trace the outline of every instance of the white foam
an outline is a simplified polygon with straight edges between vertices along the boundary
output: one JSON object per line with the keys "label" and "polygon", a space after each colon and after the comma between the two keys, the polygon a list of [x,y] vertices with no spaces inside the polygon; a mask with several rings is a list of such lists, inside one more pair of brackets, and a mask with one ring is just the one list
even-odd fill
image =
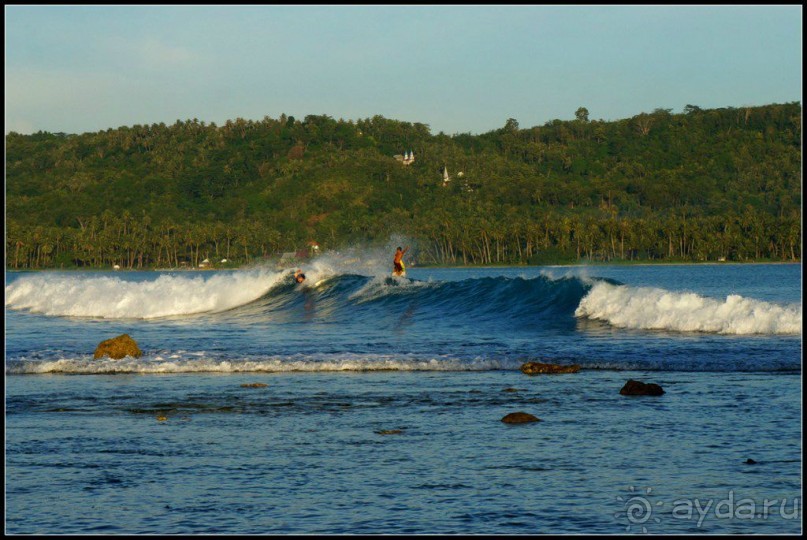
{"label": "white foam", "polygon": [[548,268],[544,268],[540,271],[540,275],[547,279],[554,282],[573,278],[578,279],[584,283],[589,284],[595,283],[589,271],[588,267],[564,267],[554,268],[550,267]]}
{"label": "white foam", "polygon": [[335,251],[329,251],[316,258],[303,269],[308,279],[310,273],[317,280],[325,279],[335,275],[360,275],[378,278],[390,276],[392,271],[392,262],[396,245],[409,245],[410,241],[406,237],[396,236],[389,240],[385,246],[376,246],[372,247],[360,245],[352,246]]}
{"label": "white foam", "polygon": [[284,277],[285,273],[256,268],[251,270],[217,274],[208,276],[163,274],[150,281],[128,281],[119,277],[78,275],[73,277],[46,273],[22,277],[6,286],[5,306],[12,309],[25,310],[52,316],[71,316],[115,319],[120,318],[138,318],[145,319],[222,311],[253,301],[263,295]]}
{"label": "white foam", "polygon": [[801,334],[802,318],[800,305],[785,306],[735,295],[728,295],[723,301],[685,292],[672,292],[657,288],[620,286],[598,281],[581,301],[575,313],[576,316],[605,321],[614,326],[623,328],[646,329],[745,335],[750,334]]}
{"label": "white foam", "polygon": [[219,373],[260,372],[280,373],[285,372],[326,372],[397,371],[483,371],[504,369],[509,370],[519,369],[520,361],[516,360],[476,358],[472,359],[462,359],[449,356],[435,356],[356,354],[294,355],[282,357],[244,358],[225,359],[212,357],[206,354],[179,352],[179,359],[175,353],[166,357],[159,355],[146,355],[138,359],[127,357],[117,360],[108,358],[94,359],[88,355],[70,358],[59,358],[45,361],[21,359],[6,364],[6,374],[42,374],[49,373],[94,374],[137,373],[141,374],[194,373],[206,372]]}

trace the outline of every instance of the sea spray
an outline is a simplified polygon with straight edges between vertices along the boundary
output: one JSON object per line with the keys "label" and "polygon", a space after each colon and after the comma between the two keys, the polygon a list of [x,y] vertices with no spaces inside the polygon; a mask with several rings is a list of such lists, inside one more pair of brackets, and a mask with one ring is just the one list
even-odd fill
{"label": "sea spray", "polygon": [[314,277],[318,280],[325,279],[337,275],[359,275],[371,277],[382,277],[391,275],[393,255],[397,246],[413,245],[412,241],[402,236],[393,236],[385,246],[379,246],[371,247],[359,245],[346,247],[338,250],[328,251],[309,262],[303,263],[307,271],[315,272]]}

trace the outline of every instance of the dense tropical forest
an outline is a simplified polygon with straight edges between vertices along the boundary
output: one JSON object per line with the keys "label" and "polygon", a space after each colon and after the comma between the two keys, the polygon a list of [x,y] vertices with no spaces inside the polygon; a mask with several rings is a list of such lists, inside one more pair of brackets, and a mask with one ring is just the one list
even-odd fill
{"label": "dense tropical forest", "polygon": [[317,115],[228,121],[220,126],[194,120],[126,127],[79,135],[44,132],[6,135],[6,269],[95,267],[154,268],[197,266],[205,259],[239,265],[297,250],[314,240],[325,251],[360,245],[382,245],[394,236],[409,240],[418,264],[537,264],[605,261],[798,261],[801,257],[801,106],[799,102],[753,107],[704,109],[688,104],[680,114],[664,108],[618,121],[593,121],[582,106],[571,119],[523,129],[514,118],[501,128],[482,134],[432,134],[428,125],[376,117],[352,121]]}

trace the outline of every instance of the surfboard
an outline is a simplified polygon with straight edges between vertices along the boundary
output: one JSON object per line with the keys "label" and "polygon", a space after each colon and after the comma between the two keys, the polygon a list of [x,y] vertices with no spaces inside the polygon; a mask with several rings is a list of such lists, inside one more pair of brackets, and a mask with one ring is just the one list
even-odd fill
{"label": "surfboard", "polygon": [[402,270],[401,272],[397,272],[393,269],[392,276],[395,277],[405,277],[406,275],[406,270],[405,265],[401,259],[400,263]]}

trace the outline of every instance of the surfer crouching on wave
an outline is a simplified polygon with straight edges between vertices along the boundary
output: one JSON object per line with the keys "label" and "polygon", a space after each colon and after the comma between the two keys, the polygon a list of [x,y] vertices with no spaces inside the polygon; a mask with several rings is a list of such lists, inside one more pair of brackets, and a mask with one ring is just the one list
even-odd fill
{"label": "surfer crouching on wave", "polygon": [[405,267],[402,260],[403,256],[409,248],[408,245],[404,250],[399,246],[396,251],[393,262],[393,275],[398,276],[404,275],[405,271]]}
{"label": "surfer crouching on wave", "polygon": [[294,280],[299,284],[304,282],[306,278],[305,274],[299,269],[298,268],[295,272],[294,276]]}

